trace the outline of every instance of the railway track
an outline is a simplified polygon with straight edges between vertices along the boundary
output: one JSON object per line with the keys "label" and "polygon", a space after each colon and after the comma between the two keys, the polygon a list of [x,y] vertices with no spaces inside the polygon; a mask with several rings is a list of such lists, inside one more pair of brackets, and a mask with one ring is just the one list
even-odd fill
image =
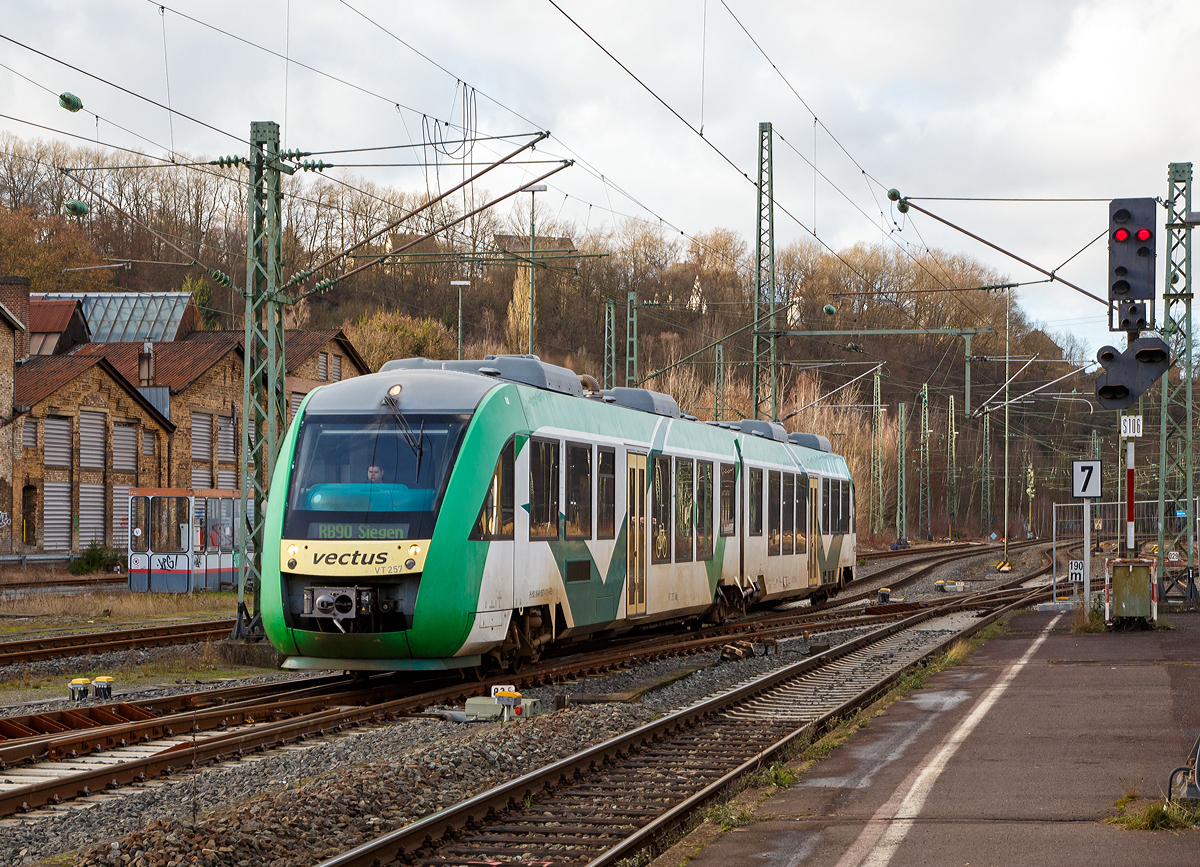
{"label": "railway track", "polygon": [[60,579],[35,581],[0,581],[0,597],[8,597],[38,595],[59,595],[92,590],[111,590],[128,588],[128,577],[124,575],[109,575],[73,576],[69,574]]}
{"label": "railway track", "polygon": [[106,652],[222,639],[228,637],[235,623],[233,618],[195,623],[187,623],[148,627],[140,627],[109,631],[49,636],[0,642],[0,666],[68,656],[88,655]]}
{"label": "railway track", "polygon": [[948,606],[929,609],[633,731],[490,790],[326,861],[320,867],[362,867],[400,862],[435,867],[535,860],[544,864],[573,862],[605,867],[655,845],[702,808],[725,795],[746,774],[788,756],[835,721],[872,702],[908,670],[958,640],[1045,593],[1041,588],[1018,593],[1013,601],[976,599],[970,612]]}
{"label": "railway track", "polygon": [[[0,788],[0,817],[166,774],[184,767],[235,758],[251,751],[335,732],[347,726],[387,721],[437,705],[460,702],[486,688],[486,684],[419,682],[398,675],[376,675],[363,682],[340,674],[105,705],[82,705],[59,711],[0,718],[0,766],[6,769]],[[760,642],[808,633],[892,623],[934,610],[950,613],[981,605],[1007,605],[1027,594],[1016,586],[1028,577],[982,593],[859,609],[807,608],[779,612],[690,635],[663,635],[586,654],[548,660],[513,679],[524,688],[605,672],[654,659],[708,652],[738,637]],[[962,555],[940,555],[920,570],[920,576]]]}

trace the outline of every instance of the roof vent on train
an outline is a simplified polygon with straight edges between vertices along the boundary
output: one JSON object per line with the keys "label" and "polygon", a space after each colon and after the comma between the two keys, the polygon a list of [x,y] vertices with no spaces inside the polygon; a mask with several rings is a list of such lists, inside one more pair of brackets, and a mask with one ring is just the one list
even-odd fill
{"label": "roof vent on train", "polygon": [[798,432],[793,432],[788,437],[788,441],[796,445],[824,452],[832,452],[831,441],[827,438],[817,434]]}
{"label": "roof vent on train", "polygon": [[788,442],[787,434],[782,424],[760,420],[746,419],[733,423],[733,427],[744,433],[756,435],[781,442]]}
{"label": "roof vent on train", "polygon": [[640,388],[624,387],[615,387],[602,392],[606,399],[611,397],[615,405],[673,418],[679,418],[683,417],[678,405],[674,398],[666,394]]}
{"label": "roof vent on train", "polygon": [[474,373],[578,397],[584,397],[584,391],[578,376],[567,368],[543,362],[535,355],[488,355],[482,360],[454,360],[444,361],[421,358],[413,358],[388,361],[381,367],[381,371],[400,370],[448,370]]}

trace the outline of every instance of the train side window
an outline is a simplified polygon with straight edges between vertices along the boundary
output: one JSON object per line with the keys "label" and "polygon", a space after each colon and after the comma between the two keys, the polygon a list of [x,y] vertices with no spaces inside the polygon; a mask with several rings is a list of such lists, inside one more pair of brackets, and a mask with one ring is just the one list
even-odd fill
{"label": "train side window", "polygon": [[676,511],[675,544],[675,562],[690,562],[693,558],[694,498],[693,478],[694,464],[693,460],[680,458],[675,460],[675,489]]}
{"label": "train side window", "polygon": [[763,529],[762,507],[763,497],[763,470],[750,467],[749,473],[748,518],[747,534],[753,536],[761,536]]}
{"label": "train side window", "polygon": [[851,510],[846,507],[850,506],[850,495],[847,494],[845,480],[839,480],[838,485],[838,533],[844,533],[849,529],[846,525],[851,523],[847,520],[847,516]]}
{"label": "train side window", "polygon": [[807,550],[808,480],[806,476],[802,475],[797,477],[796,488],[795,513],[796,529],[795,554],[805,554]]}
{"label": "train side window", "polygon": [[590,539],[592,535],[592,450],[590,445],[567,445],[566,487],[566,539]]}
{"label": "train side window", "polygon": [[782,486],[782,516],[781,520],[782,532],[782,543],[781,554],[786,555],[794,554],[794,539],[795,517],[794,513],[795,493],[795,475],[787,472],[783,477]]}
{"label": "train side window", "polygon": [[827,478],[822,479],[822,496],[820,529],[821,535],[827,535],[832,532],[831,515],[831,480]]}
{"label": "train side window", "polygon": [[780,555],[781,527],[780,501],[781,489],[781,473],[777,471],[769,471],[767,493],[768,501],[767,508],[768,530],[768,555]]}
{"label": "train side window", "polygon": [[734,465],[721,463],[720,468],[720,532],[722,536],[733,536],[736,531],[736,478]]}
{"label": "train side window", "polygon": [[501,450],[479,514],[469,537],[473,540],[498,540],[513,539],[514,531],[515,471],[514,460],[514,439],[510,438]]}
{"label": "train side window", "polygon": [[670,563],[672,546],[671,542],[672,520],[671,495],[672,491],[671,458],[664,456],[658,456],[653,459],[651,549],[651,563]]}
{"label": "train side window", "polygon": [[597,539],[614,539],[616,535],[616,490],[615,467],[615,450],[600,448],[598,452],[597,471]]}
{"label": "train side window", "polygon": [[853,481],[847,483],[848,487],[847,489],[849,498],[848,503],[848,527],[847,532],[851,533],[855,533],[855,495]]}
{"label": "train side window", "polygon": [[149,548],[150,526],[150,517],[149,498],[144,496],[132,497],[130,502],[131,514],[130,549],[134,552],[146,552]]}
{"label": "train side window", "polygon": [[713,463],[700,460],[697,464],[696,497],[697,518],[696,522],[697,546],[696,559],[702,561],[711,560],[713,556],[714,541],[713,536]]}
{"label": "train side window", "polygon": [[558,538],[559,490],[559,443],[555,441],[530,440],[530,538]]}

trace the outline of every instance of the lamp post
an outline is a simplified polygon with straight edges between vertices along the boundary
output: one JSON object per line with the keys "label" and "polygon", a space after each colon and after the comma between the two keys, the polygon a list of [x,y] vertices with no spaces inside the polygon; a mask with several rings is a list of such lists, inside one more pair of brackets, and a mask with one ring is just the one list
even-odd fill
{"label": "lamp post", "polygon": [[535,235],[535,193],[547,191],[547,186],[544,184],[528,185],[524,190],[531,193],[530,238],[529,285],[529,312],[528,335],[528,355],[534,355],[534,264],[533,260],[535,247],[534,243]]}
{"label": "lamp post", "polygon": [[470,280],[453,280],[450,285],[458,287],[458,360],[462,360],[463,355],[462,288],[465,286],[471,286]]}

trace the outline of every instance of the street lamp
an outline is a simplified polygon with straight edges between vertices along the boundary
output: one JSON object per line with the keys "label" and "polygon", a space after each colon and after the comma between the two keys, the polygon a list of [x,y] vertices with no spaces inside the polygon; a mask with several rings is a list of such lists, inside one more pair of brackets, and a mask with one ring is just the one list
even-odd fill
{"label": "street lamp", "polygon": [[529,312],[528,335],[528,355],[534,355],[534,249],[535,227],[534,220],[535,212],[534,208],[536,192],[545,192],[548,187],[544,184],[528,185],[522,189],[531,193],[530,240],[529,285]]}
{"label": "street lamp", "polygon": [[471,285],[470,280],[455,280],[449,285],[458,287],[458,360],[462,360],[463,356],[463,340],[462,317],[462,287]]}

